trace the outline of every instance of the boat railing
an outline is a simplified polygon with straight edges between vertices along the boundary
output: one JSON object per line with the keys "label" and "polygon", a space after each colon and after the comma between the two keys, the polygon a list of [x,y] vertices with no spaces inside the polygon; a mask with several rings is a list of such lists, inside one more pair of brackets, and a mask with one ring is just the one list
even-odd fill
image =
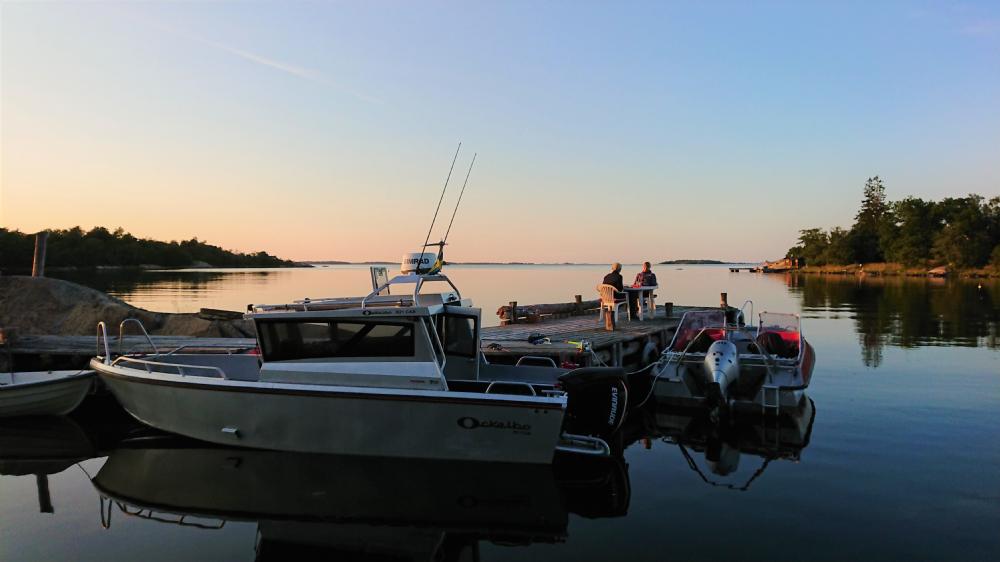
{"label": "boat railing", "polygon": [[458,300],[461,300],[461,294],[459,290],[449,278],[442,274],[426,275],[415,274],[411,275],[400,275],[395,277],[387,282],[380,285],[361,300],[361,308],[364,309],[368,307],[369,300],[375,297],[382,296],[380,292],[393,285],[404,284],[413,284],[414,288],[412,294],[412,303],[419,303],[419,297],[420,291],[426,281],[444,281],[452,288]]}
{"label": "boat railing", "polygon": [[[130,363],[143,366],[148,373],[169,373],[167,370],[155,368],[157,367],[166,368],[171,368],[176,370],[175,374],[182,376],[188,376],[186,370],[205,371],[218,375],[215,378],[227,379],[224,371],[220,368],[215,366],[195,365],[163,362],[126,356],[120,356],[110,364],[115,367],[120,363]],[[204,375],[194,375],[197,376],[206,376]]]}
{"label": "boat railing", "polygon": [[[452,289],[451,293],[436,293],[441,296],[441,302],[430,303],[432,304],[445,304],[461,300],[461,292],[447,276],[439,274],[431,275],[420,275],[414,274],[396,276],[391,280],[378,286],[370,293],[365,296],[341,297],[330,297],[296,300],[290,303],[276,304],[253,304],[248,306],[247,313],[287,311],[314,311],[337,310],[353,308],[395,307],[399,308],[421,306],[420,298],[421,290],[426,282],[446,282]],[[380,293],[390,286],[408,284],[414,285],[413,293],[392,295]]]}
{"label": "boat railing", "polygon": [[[109,344],[108,343],[107,328],[104,320],[97,323],[96,347],[97,345],[96,355],[101,358],[106,365],[111,363]],[[101,355],[102,342],[103,346],[104,354]]]}
{"label": "boat railing", "polygon": [[[174,524],[179,526],[210,530],[222,529],[227,524],[225,520],[219,519],[213,524],[204,523],[200,521],[188,521],[189,515],[185,514],[168,514],[164,512],[156,512],[151,509],[136,508],[131,510],[125,503],[106,498],[102,494],[100,498],[101,524],[104,529],[109,529],[111,525],[111,514],[114,506],[117,506],[124,515],[163,523]],[[197,516],[193,516],[203,520],[211,520]]]}
{"label": "boat railing", "polygon": [[252,349],[252,346],[240,346],[228,344],[210,344],[196,343],[194,344],[184,344],[176,347],[165,353],[159,354],[160,357],[164,357],[176,354],[182,350],[193,349],[215,349],[224,350],[227,355],[233,355],[244,351],[248,349]]}
{"label": "boat railing", "polygon": [[511,386],[526,387],[529,391],[531,396],[537,396],[537,393],[533,385],[527,382],[517,381],[509,381],[497,380],[489,383],[484,392],[486,394],[490,394],[495,385],[506,386]]}
{"label": "boat railing", "polygon": [[515,366],[531,366],[529,365],[550,367],[554,368],[558,367],[554,359],[550,357],[534,356],[523,356],[515,362]]}
{"label": "boat railing", "polygon": [[126,318],[120,323],[119,328],[118,350],[118,354],[122,356],[122,347],[124,340],[125,324],[133,323],[137,325],[148,343],[153,350],[155,355],[159,355],[159,351],[140,320],[136,318]]}
{"label": "boat railing", "polygon": [[[740,314],[744,320],[748,318],[752,320],[754,312],[754,304],[752,300],[748,299],[740,306]],[[744,310],[749,303],[750,308],[750,312],[749,316],[744,314]]]}

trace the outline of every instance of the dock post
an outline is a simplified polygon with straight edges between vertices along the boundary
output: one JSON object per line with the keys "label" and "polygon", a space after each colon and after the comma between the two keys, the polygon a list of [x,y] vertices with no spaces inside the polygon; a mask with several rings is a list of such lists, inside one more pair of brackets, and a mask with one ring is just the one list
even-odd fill
{"label": "dock post", "polygon": [[581,314],[583,310],[582,307],[582,295],[575,295],[575,312],[577,315]]}
{"label": "dock post", "polygon": [[14,336],[14,330],[10,328],[4,328],[0,327],[0,372],[7,371],[13,373],[13,355],[12,351]]}
{"label": "dock post", "polygon": [[614,317],[615,313],[610,310],[605,310],[604,314],[605,326],[605,331],[615,331],[615,321]]}
{"label": "dock post", "polygon": [[510,312],[510,316],[509,323],[514,324],[517,322],[517,301],[510,301],[509,304]]}
{"label": "dock post", "polygon": [[728,309],[728,301],[727,294],[726,292],[722,292],[721,294],[720,292],[720,307],[724,309]]}
{"label": "dock post", "polygon": [[673,303],[671,302],[666,302],[664,305],[665,318],[669,318],[673,316]]}
{"label": "dock post", "polygon": [[39,509],[41,513],[54,513],[54,509],[52,505],[47,474],[36,474],[37,494],[38,492]]}
{"label": "dock post", "polygon": [[46,250],[48,234],[48,231],[41,231],[36,234],[32,273],[32,277],[44,277],[44,273],[46,257]]}

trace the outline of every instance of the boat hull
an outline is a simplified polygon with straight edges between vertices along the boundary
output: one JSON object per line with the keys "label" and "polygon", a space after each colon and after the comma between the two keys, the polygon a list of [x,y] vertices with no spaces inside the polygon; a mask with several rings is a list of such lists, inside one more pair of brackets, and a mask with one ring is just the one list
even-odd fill
{"label": "boat hull", "polygon": [[80,405],[92,388],[94,377],[94,371],[55,371],[48,373],[13,373],[13,384],[0,386],[0,417],[47,415],[64,415],[70,413]]}
{"label": "boat hull", "polygon": [[126,411],[145,424],[167,431],[212,443],[286,451],[419,458],[540,463],[551,463],[561,432],[565,403],[562,399],[522,396],[503,399],[495,395],[440,391],[367,389],[313,385],[256,383],[138,371],[93,360],[91,364]]}

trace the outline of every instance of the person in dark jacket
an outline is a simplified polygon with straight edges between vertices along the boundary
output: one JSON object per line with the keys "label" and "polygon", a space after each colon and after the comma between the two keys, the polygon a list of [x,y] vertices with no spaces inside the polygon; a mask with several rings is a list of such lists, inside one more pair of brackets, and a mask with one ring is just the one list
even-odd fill
{"label": "person in dark jacket", "polygon": [[613,285],[617,291],[622,292],[624,291],[623,286],[623,278],[621,274],[621,264],[617,262],[612,264],[612,271],[604,277],[603,284]]}
{"label": "person in dark jacket", "polygon": [[604,277],[602,283],[613,286],[616,289],[615,300],[620,301],[628,300],[630,312],[633,315],[637,313],[637,308],[638,300],[634,292],[625,293],[623,283],[623,278],[621,274],[621,264],[617,262],[612,264],[612,271]]}

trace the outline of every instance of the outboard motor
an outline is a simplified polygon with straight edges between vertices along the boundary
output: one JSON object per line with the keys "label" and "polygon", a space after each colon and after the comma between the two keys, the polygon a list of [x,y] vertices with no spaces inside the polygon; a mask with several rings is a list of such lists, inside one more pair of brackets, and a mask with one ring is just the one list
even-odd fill
{"label": "outboard motor", "polygon": [[565,428],[570,433],[602,437],[614,434],[622,425],[627,414],[628,392],[624,368],[606,368],[588,367],[573,370],[560,376],[559,382],[568,395],[568,402],[565,417]]}
{"label": "outboard motor", "polygon": [[737,346],[732,342],[727,340],[719,340],[712,343],[707,351],[703,364],[705,380],[707,384],[706,393],[710,397],[718,400],[722,403],[726,403],[728,399],[728,386],[737,380],[740,369]]}

